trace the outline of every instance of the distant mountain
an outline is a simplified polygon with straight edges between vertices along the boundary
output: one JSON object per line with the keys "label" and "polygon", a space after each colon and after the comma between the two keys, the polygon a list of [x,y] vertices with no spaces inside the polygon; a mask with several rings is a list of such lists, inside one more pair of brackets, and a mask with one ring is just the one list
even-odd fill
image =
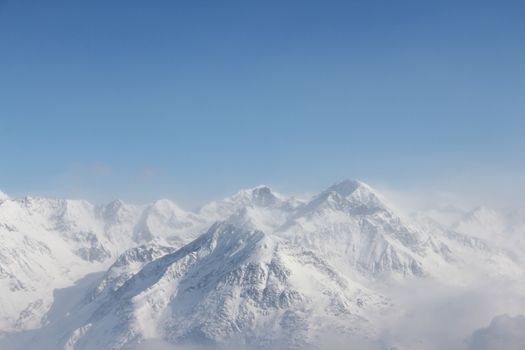
{"label": "distant mountain", "polygon": [[421,216],[409,218],[399,213],[376,191],[362,182],[349,180],[335,184],[304,201],[280,194],[265,185],[243,190],[228,198],[207,204],[195,213],[185,211],[171,201],[161,200],[145,206],[133,206],[117,201],[104,206],[94,206],[86,202],[40,199],[4,200],[0,205],[0,287],[6,297],[1,299],[3,331],[36,328],[17,342],[21,349],[125,349],[148,339],[161,339],[174,344],[241,344],[256,348],[318,348],[326,333],[343,336],[373,338],[379,331],[375,323],[379,315],[399,308],[394,296],[389,295],[388,284],[413,280],[430,280],[449,285],[463,285],[475,280],[495,276],[523,277],[521,261],[502,246],[493,247],[481,235],[473,235],[469,228],[490,227],[498,232],[495,216],[489,211],[475,211],[450,227],[437,224],[433,219]]}
{"label": "distant mountain", "polygon": [[455,231],[485,239],[489,239],[496,235],[497,236],[505,233],[508,224],[505,218],[500,214],[494,210],[484,207],[479,207],[467,213],[456,222],[452,227]]}
{"label": "distant mountain", "polygon": [[[480,206],[466,213],[461,217],[451,226],[451,230],[458,232],[470,237],[476,237],[486,241],[490,241],[492,246],[520,252],[525,248],[525,211],[521,210],[504,213],[486,207]],[[519,256],[524,254],[518,254]]]}
{"label": "distant mountain", "polygon": [[103,270],[110,266],[117,256],[125,250],[142,243],[157,241],[162,242],[169,241],[171,246],[179,247],[189,242],[206,229],[207,224],[195,214],[185,212],[168,200],[158,201],[146,206],[135,206],[116,201],[104,206],[96,206],[81,200],[62,200],[27,197],[20,199],[5,199],[0,202],[0,286],[2,297],[0,301],[0,330],[10,330],[34,328],[41,326],[41,319],[53,301],[53,289],[68,286],[88,273]]}

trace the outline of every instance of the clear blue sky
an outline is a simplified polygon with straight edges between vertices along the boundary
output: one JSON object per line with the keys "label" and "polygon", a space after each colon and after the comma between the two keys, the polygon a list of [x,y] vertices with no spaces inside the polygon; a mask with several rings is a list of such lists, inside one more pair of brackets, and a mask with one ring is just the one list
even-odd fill
{"label": "clear blue sky", "polygon": [[525,188],[525,2],[519,1],[173,1],[94,0],[88,1],[48,1],[0,0],[0,189],[15,196],[28,193],[106,200],[115,197],[138,201],[167,196],[189,205],[263,182],[288,191],[315,190],[343,178],[357,178],[401,188],[418,186],[442,189],[486,186],[496,180],[503,186]]}

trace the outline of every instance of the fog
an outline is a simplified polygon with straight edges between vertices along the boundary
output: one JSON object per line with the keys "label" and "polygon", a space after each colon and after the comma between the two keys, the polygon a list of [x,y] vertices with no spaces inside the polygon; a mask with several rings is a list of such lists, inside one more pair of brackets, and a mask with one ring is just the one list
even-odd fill
{"label": "fog", "polygon": [[[493,280],[466,287],[448,287],[429,281],[415,281],[398,285],[390,284],[390,291],[395,307],[387,314],[378,316],[374,321],[378,324],[379,332],[375,336],[364,338],[342,336],[335,331],[321,336],[316,343],[318,349],[404,350],[522,350],[525,343],[525,290],[523,281]],[[235,349],[253,350],[236,344],[226,344],[220,347],[208,346],[176,346],[157,340],[144,342],[132,350],[180,350]],[[277,344],[273,349],[281,348]]]}
{"label": "fog", "polygon": [[522,350],[525,345],[525,317],[521,315],[513,317],[505,314],[494,318],[488,327],[477,330],[468,340],[468,350],[491,350],[495,349],[506,350]]}
{"label": "fog", "polygon": [[401,349],[416,349],[427,350],[450,349],[467,349],[468,340],[475,332],[489,325],[493,318],[499,315],[508,313],[517,314],[525,314],[525,291],[523,282],[502,279],[489,281],[466,287],[448,287],[429,281],[420,281],[391,288],[393,299],[397,301],[397,305],[404,310],[401,314],[393,312],[382,320],[382,332],[379,336],[379,341],[384,344],[395,344]]}

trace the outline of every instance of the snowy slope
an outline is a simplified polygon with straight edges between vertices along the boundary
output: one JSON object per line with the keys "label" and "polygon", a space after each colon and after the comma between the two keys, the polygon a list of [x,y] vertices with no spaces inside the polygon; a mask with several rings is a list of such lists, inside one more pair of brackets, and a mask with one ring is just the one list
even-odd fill
{"label": "snowy slope", "polygon": [[[329,329],[342,333],[367,335],[373,332],[364,315],[380,311],[387,306],[387,300],[342,275],[332,266],[313,252],[276,237],[269,236],[260,231],[249,231],[223,222],[212,226],[208,232],[180,250],[153,261],[119,287],[90,300],[52,331],[61,329],[60,336],[37,338],[41,346],[43,338],[47,339],[49,348],[82,349],[121,348],[149,338],[162,338],[173,343],[212,344],[232,341],[262,348],[277,346],[300,348],[312,343]],[[60,338],[60,343],[52,343]]]}
{"label": "snowy slope", "polygon": [[295,197],[287,197],[274,191],[269,186],[261,185],[250,189],[244,189],[240,191],[232,196],[220,201],[214,201],[205,205],[200,209],[199,214],[211,222],[222,220],[229,218],[232,221],[238,220],[239,223],[253,221],[254,225],[260,228],[272,229],[283,222],[290,213],[303,203]]}
{"label": "snowy slope", "polygon": [[122,251],[141,243],[157,240],[170,240],[171,236],[175,237],[170,244],[179,247],[195,238],[206,226],[193,214],[184,212],[173,203],[166,200],[156,202],[143,207],[128,205],[119,200],[104,206],[95,206],[85,201],[77,200],[60,200],[29,197],[11,200],[6,197],[0,203],[0,287],[3,295],[0,301],[0,330],[7,330],[34,328],[40,326],[42,317],[48,309],[53,299],[53,289],[66,287],[89,273],[106,269]]}
{"label": "snowy slope", "polygon": [[508,213],[504,213],[485,207],[478,207],[460,217],[452,226],[450,230],[461,233],[469,237],[479,238],[490,242],[493,247],[498,247],[513,252],[515,257],[525,263],[525,260],[522,253],[525,249],[525,210],[512,211]]}
{"label": "snowy slope", "polygon": [[[505,229],[486,222],[498,222],[490,212],[474,213],[450,229],[425,216],[409,218],[402,215],[371,187],[359,181],[346,180],[336,184],[305,200],[284,196],[265,186],[242,190],[229,198],[207,204],[195,213],[185,211],[171,201],[162,200],[140,207],[116,201],[104,206],[94,206],[86,202],[38,199],[6,200],[0,203],[0,283],[7,296],[0,301],[4,311],[3,330],[44,327],[34,332],[32,340],[21,342],[20,349],[122,349],[145,340],[160,338],[172,343],[226,344],[233,342],[263,348],[282,346],[300,348],[318,345],[323,334],[330,333],[371,337],[378,331],[375,320],[386,309],[396,309],[395,301],[388,296],[388,283],[423,279],[451,285],[465,285],[477,280],[497,276],[523,279],[523,270],[517,259],[503,247],[492,247],[483,236],[471,234],[479,227],[492,227],[494,235]],[[65,308],[53,304],[53,288],[72,289],[78,297]],[[72,287],[73,283],[89,273],[105,271],[79,293],[82,283]],[[522,216],[516,213],[513,221],[520,222]],[[62,310],[45,315],[49,308]]]}
{"label": "snowy slope", "polygon": [[507,220],[499,213],[494,210],[484,207],[479,207],[467,213],[451,226],[453,230],[462,233],[472,236],[484,239],[501,238],[501,235],[505,234],[507,227]]}
{"label": "snowy slope", "polygon": [[280,236],[285,237],[301,245],[320,252],[345,265],[351,270],[357,269],[368,275],[377,275],[386,272],[394,272],[404,275],[420,275],[424,273],[422,264],[418,257],[424,250],[424,244],[429,238],[425,233],[417,231],[402,221],[379,197],[371,188],[364,184],[356,181],[344,181],[333,186],[322,192],[297,210],[277,232]]}

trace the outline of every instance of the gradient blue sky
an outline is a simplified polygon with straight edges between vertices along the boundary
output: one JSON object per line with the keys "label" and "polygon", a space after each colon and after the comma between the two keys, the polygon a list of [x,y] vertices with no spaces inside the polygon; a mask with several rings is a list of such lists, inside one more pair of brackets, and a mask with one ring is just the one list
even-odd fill
{"label": "gradient blue sky", "polygon": [[497,182],[503,192],[524,198],[525,142],[525,5],[523,1],[270,1],[53,1],[0,0],[0,188],[11,195],[34,194],[87,198],[100,202],[116,197],[138,202],[166,196],[191,205],[252,185],[266,183],[288,191],[317,190],[341,178],[357,178],[399,189],[425,188],[440,191],[479,191]]}

